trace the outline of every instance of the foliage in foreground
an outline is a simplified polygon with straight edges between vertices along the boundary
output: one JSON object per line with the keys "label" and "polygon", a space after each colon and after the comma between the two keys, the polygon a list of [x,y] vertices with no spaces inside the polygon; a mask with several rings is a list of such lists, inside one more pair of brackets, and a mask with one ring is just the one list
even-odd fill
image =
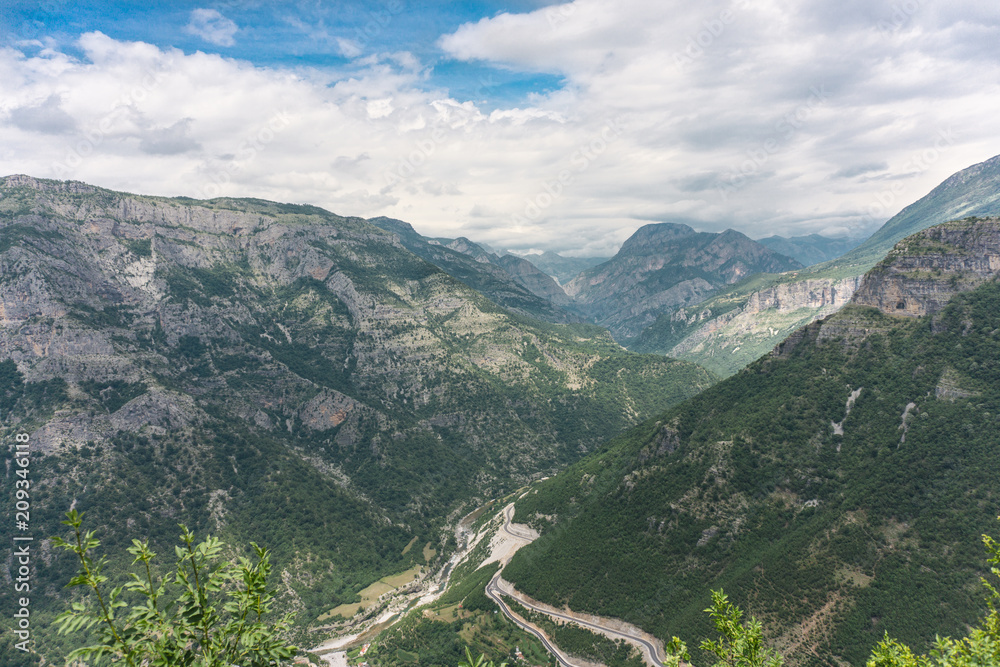
{"label": "foliage in foreground", "polygon": [[[987,599],[988,611],[978,627],[972,629],[967,636],[958,640],[937,637],[930,655],[917,655],[907,646],[887,636],[875,647],[866,667],[974,667],[1000,664],[1000,614],[997,609],[1000,593],[995,586],[983,577],[982,582],[988,593]],[[991,565],[991,573],[1000,578],[1000,547],[994,538],[984,534],[983,541],[989,554],[987,560]]]}
{"label": "foliage in foreground", "polygon": [[[700,648],[715,655],[718,660],[713,667],[781,667],[784,659],[772,650],[764,648],[763,641],[762,624],[753,616],[746,624],[742,622],[743,611],[728,600],[728,596],[721,590],[712,591],[712,605],[704,611],[710,615],[719,634],[718,640],[705,639],[701,643]],[[675,635],[666,645],[667,659],[664,664],[670,667],[678,667],[690,661],[690,656],[685,643]]]}
{"label": "foliage in foreground", "polygon": [[[82,531],[82,514],[71,509],[63,523],[74,530],[70,542],[55,536],[54,545],[75,552],[81,563],[77,574],[67,586],[83,586],[93,591],[97,607],[79,601],[55,620],[59,633],[94,631],[99,642],[73,651],[67,659],[93,660],[95,664],[219,667],[234,665],[245,667],[269,667],[283,664],[298,652],[282,638],[292,622],[292,613],[271,624],[269,618],[273,593],[266,588],[266,579],[271,569],[268,551],[252,543],[257,561],[240,558],[238,566],[222,559],[223,542],[210,536],[195,545],[195,535],[182,525],[181,546],[176,546],[176,571],[162,576],[154,576],[151,564],[156,555],[147,544],[136,539],[128,550],[142,574],[130,573],[131,581],[107,591],[108,576],[101,573],[107,561],[103,557],[95,561],[89,553],[101,544],[92,531]],[[130,606],[122,597],[124,592],[138,593],[138,601]]]}
{"label": "foliage in foreground", "polygon": [[[996,587],[984,578],[982,582],[988,593],[987,600],[988,612],[978,627],[972,629],[967,636],[957,640],[937,637],[930,655],[917,655],[906,645],[886,636],[874,649],[866,667],[977,667],[1000,664],[1000,613],[997,608],[1000,594]],[[729,602],[723,590],[712,591],[712,604],[706,611],[712,618],[720,636],[718,640],[704,640],[699,647],[717,657],[713,667],[781,667],[784,659],[773,651],[763,647],[761,622],[752,617],[747,624],[742,623],[743,610]],[[675,635],[666,645],[667,659],[664,664],[670,667],[679,667],[691,660],[685,643]],[[984,534],[983,541],[989,554],[987,560],[994,575],[1000,578],[1000,546],[994,538]]]}

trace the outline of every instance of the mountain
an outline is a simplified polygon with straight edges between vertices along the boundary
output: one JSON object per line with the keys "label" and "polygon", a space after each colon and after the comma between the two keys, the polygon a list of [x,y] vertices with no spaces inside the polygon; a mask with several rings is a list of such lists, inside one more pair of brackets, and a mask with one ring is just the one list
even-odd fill
{"label": "mountain", "polygon": [[529,261],[511,254],[507,254],[499,256],[494,255],[493,262],[505,270],[519,283],[533,293],[547,300],[556,305],[564,308],[571,305],[573,301],[555,281],[552,277],[544,273]]}
{"label": "mountain", "polygon": [[541,529],[543,536],[517,554],[503,575],[525,593],[555,606],[621,618],[665,639],[675,635],[692,639],[711,635],[706,614],[710,589],[723,588],[737,605],[762,619],[769,644],[784,653],[790,665],[862,664],[885,631],[924,652],[937,634],[961,635],[980,613],[979,578],[984,573],[980,534],[995,531],[1000,479],[995,475],[1000,421],[1000,219],[970,219],[938,225],[905,239],[865,276],[850,305],[795,332],[769,354],[706,391],[634,429],[570,469],[539,484],[517,502],[515,519]]}
{"label": "mountain", "polygon": [[802,267],[798,262],[774,252],[732,229],[721,233],[696,232],[688,225],[669,223],[645,225],[635,232],[612,259],[584,271],[567,284],[564,291],[576,301],[576,307],[592,321],[608,328],[619,341],[634,338],[659,316],[700,302],[720,288],[757,273],[787,271]]}
{"label": "mountain", "polygon": [[810,322],[826,317],[848,303],[866,271],[870,269],[902,238],[948,220],[969,216],[986,216],[1000,214],[1000,155],[956,173],[919,200],[905,208],[862,244],[838,258],[791,273],[755,276],[712,295],[709,299],[674,312],[663,313],[634,340],[629,342],[629,348],[637,352],[660,353],[698,363],[723,376],[731,375],[770,350],[788,335]]}
{"label": "mountain", "polygon": [[950,220],[973,216],[990,216],[1000,214],[1000,155],[960,171],[948,178],[924,197],[904,209],[888,221],[864,243],[843,257],[843,263],[866,266],[865,270],[878,261],[901,239],[931,226]]}
{"label": "mountain", "polygon": [[[52,660],[79,638],[54,636],[51,619],[69,603],[63,587],[76,567],[69,557],[49,551],[45,536],[64,533],[59,521],[70,506],[84,512],[106,550],[121,555],[132,538],[148,537],[160,553],[175,543],[178,521],[241,546],[255,541],[272,549],[280,608],[297,611],[301,631],[381,577],[423,564],[440,565],[454,546],[443,529],[468,507],[563,466],[631,424],[708,386],[714,378],[693,364],[626,352],[597,326],[549,324],[506,310],[406,249],[399,238],[359,218],[340,217],[320,208],[248,199],[199,200],[130,195],[81,184],[12,176],[0,179],[0,429],[9,443],[17,432],[31,435],[31,527],[43,556],[33,561],[32,636]],[[5,447],[2,538],[10,541],[15,503],[10,449]],[[9,619],[13,600],[3,596],[0,607]],[[107,572],[120,577],[122,563],[113,560]]]}
{"label": "mountain", "polygon": [[864,238],[831,238],[816,234],[788,238],[775,235],[770,237],[759,239],[758,242],[778,253],[792,258],[799,262],[806,267],[837,258],[861,244]]}
{"label": "mountain", "polygon": [[570,301],[561,288],[548,276],[532,265],[504,259],[464,237],[456,239],[433,239],[422,236],[407,222],[379,216],[368,221],[375,226],[398,235],[402,245],[415,254],[491,299],[494,303],[519,313],[554,323],[580,322],[580,317],[561,308]]}
{"label": "mountain", "polygon": [[534,253],[522,256],[526,260],[530,262],[544,272],[554,278],[562,285],[567,283],[582,271],[607,261],[610,258],[598,257],[564,257],[554,252],[547,251],[540,254]]}

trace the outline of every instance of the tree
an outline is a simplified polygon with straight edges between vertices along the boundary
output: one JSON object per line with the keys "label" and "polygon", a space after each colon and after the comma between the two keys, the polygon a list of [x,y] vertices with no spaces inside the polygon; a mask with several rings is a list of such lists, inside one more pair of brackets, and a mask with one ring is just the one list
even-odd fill
{"label": "tree", "polygon": [[[139,574],[130,572],[131,581],[107,591],[108,577],[102,573],[107,560],[103,557],[95,561],[90,555],[100,544],[93,531],[82,532],[83,514],[72,509],[63,523],[74,530],[70,541],[53,537],[55,546],[74,552],[81,562],[77,575],[70,580],[68,587],[83,586],[92,590],[91,600],[76,602],[55,620],[60,634],[92,629],[99,636],[96,644],[74,650],[67,659],[93,660],[95,664],[151,665],[169,667],[268,667],[286,664],[298,651],[283,638],[292,623],[292,613],[272,623],[270,617],[273,593],[265,587],[270,568],[268,551],[251,542],[256,557],[254,561],[241,557],[237,565],[222,558],[223,542],[210,536],[196,544],[194,534],[181,524],[180,546],[175,546],[176,570],[161,577],[153,575],[151,565],[156,555],[145,541],[134,540],[128,552],[134,556],[132,566],[139,566]],[[123,599],[125,593],[134,593],[135,602],[130,605]]]}
{"label": "tree", "polygon": [[477,658],[473,658],[471,651],[467,645],[465,648],[466,660],[458,662],[458,667],[503,667],[507,667],[508,662],[503,662],[498,666],[496,666],[492,660],[486,662],[485,654],[481,654]]}
{"label": "tree", "polygon": [[[711,592],[712,605],[704,611],[711,616],[720,635],[717,640],[706,639],[700,644],[700,648],[715,655],[719,659],[712,667],[781,667],[783,663],[782,657],[773,651],[763,647],[762,630],[761,623],[752,616],[747,624],[742,623],[743,612],[739,607],[729,602],[727,595],[721,590]],[[667,657],[665,664],[676,667],[690,660],[685,642],[674,636],[666,645]]]}

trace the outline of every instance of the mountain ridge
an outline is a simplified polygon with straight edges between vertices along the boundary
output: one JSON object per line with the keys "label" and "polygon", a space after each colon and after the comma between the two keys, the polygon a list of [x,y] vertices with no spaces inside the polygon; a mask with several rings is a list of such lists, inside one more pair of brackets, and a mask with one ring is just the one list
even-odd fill
{"label": "mountain ridge", "polygon": [[[757,276],[722,290],[700,303],[690,304],[676,318],[664,313],[627,345],[635,351],[664,354],[693,361],[722,376],[729,376],[766,353],[786,337],[808,323],[827,316],[848,302],[864,274],[881,260],[899,240],[933,225],[968,216],[988,216],[1000,213],[1000,155],[957,172],[885,223],[883,227],[860,245],[838,258],[791,273]],[[774,305],[760,309],[765,302]]]}

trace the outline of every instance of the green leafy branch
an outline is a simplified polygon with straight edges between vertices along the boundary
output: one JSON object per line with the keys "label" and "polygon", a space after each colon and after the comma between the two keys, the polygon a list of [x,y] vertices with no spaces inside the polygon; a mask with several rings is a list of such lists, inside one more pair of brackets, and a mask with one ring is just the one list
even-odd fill
{"label": "green leafy branch", "polygon": [[[100,544],[93,531],[83,531],[83,514],[72,510],[63,523],[74,530],[70,540],[54,537],[55,546],[74,552],[80,561],[78,573],[68,582],[68,587],[82,586],[91,590],[96,603],[76,602],[54,622],[60,634],[91,631],[97,634],[98,643],[74,650],[67,658],[86,660],[98,664],[148,665],[170,667],[227,667],[231,665],[269,667],[286,664],[298,651],[284,639],[294,617],[290,613],[275,622],[270,621],[273,594],[265,584],[271,569],[268,551],[251,542],[256,559],[240,558],[237,565],[222,558],[224,543],[210,536],[197,544],[193,532],[182,525],[181,546],[175,546],[176,570],[161,577],[154,577],[151,565],[156,555],[145,541],[134,540],[128,552],[134,556],[133,565],[141,564],[140,573],[130,572],[131,581],[105,592],[108,577],[102,573],[107,561],[103,556],[95,561],[91,554]],[[130,605],[122,598],[125,593],[137,594],[137,601]]]}

